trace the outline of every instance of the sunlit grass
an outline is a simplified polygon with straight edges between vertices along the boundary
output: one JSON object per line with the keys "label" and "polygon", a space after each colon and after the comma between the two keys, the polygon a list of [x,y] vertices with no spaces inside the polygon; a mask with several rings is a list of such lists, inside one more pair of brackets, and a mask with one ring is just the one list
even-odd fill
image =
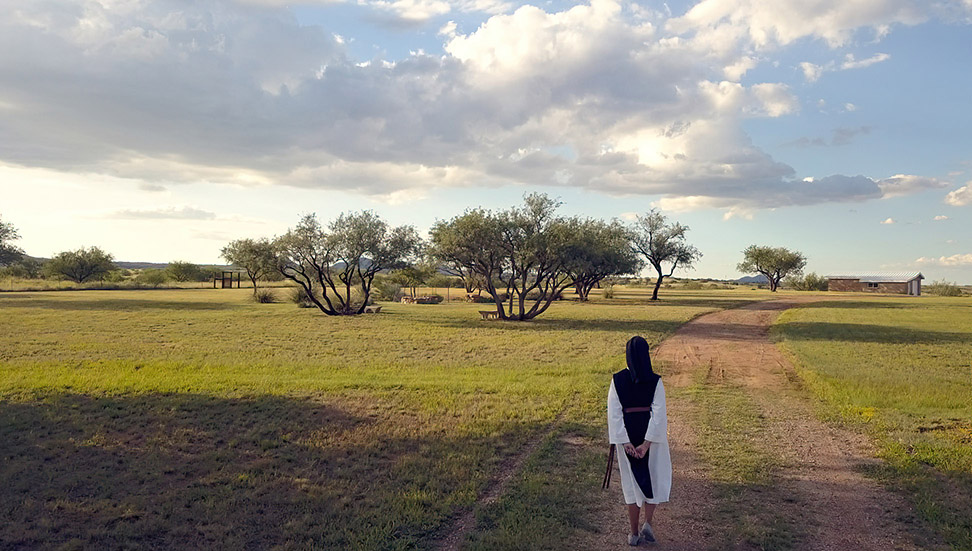
{"label": "sunlit grass", "polygon": [[753,294],[668,293],[660,303],[648,304],[637,291],[610,301],[556,303],[543,317],[527,323],[480,321],[481,304],[385,305],[382,314],[335,318],[285,303],[255,304],[246,290],[92,291],[0,294],[0,503],[0,543],[17,547],[199,546],[387,549],[420,547],[438,534],[459,509],[471,506],[502,460],[548,430],[558,417],[591,434],[601,430],[606,377],[623,365],[624,342],[635,333],[656,344],[687,320],[708,311],[754,300]]}
{"label": "sunlit grass", "polygon": [[957,549],[972,549],[972,365],[972,303],[965,298],[883,297],[821,304],[786,312],[780,317],[773,331],[796,359],[805,382],[841,418],[869,427],[880,443],[887,467],[882,474],[894,485],[904,488],[921,514],[945,535],[946,539]]}

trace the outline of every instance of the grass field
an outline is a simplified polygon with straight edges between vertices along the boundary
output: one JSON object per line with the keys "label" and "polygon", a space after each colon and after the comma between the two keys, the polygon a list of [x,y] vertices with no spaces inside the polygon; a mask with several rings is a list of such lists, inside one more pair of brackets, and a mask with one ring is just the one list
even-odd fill
{"label": "grass field", "polygon": [[930,522],[955,549],[972,549],[972,302],[965,298],[907,297],[870,297],[836,303],[824,302],[783,313],[773,331],[796,361],[805,382],[824,402],[823,412],[836,414],[841,420],[865,427],[878,441],[886,467],[876,474],[909,496],[923,518]]}
{"label": "grass field", "polygon": [[[622,366],[624,342],[637,333],[656,343],[693,316],[766,296],[748,292],[668,292],[661,303],[647,304],[643,292],[627,290],[611,301],[555,304],[543,317],[528,323],[480,322],[476,304],[387,305],[381,314],[338,319],[288,304],[254,304],[247,289],[0,293],[0,547],[153,548],[180,546],[396,549],[419,547],[439,536],[459,509],[471,507],[502,461],[534,438],[547,438],[511,490],[516,495],[479,512],[484,529],[470,537],[470,545],[491,549],[533,533],[539,548],[558,545],[522,519],[551,524],[580,514],[593,479],[580,488],[565,487],[555,508],[530,473],[576,478],[593,461],[589,454],[551,455],[549,439],[563,437],[601,439],[606,376]],[[574,530],[597,529],[575,522]]]}

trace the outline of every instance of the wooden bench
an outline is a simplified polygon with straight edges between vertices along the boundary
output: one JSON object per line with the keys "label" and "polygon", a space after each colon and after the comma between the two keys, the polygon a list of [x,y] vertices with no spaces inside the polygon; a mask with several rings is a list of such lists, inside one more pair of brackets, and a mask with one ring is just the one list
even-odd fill
{"label": "wooden bench", "polygon": [[482,317],[482,321],[483,320],[499,319],[499,315],[497,311],[493,310],[488,311],[478,311]]}
{"label": "wooden bench", "polygon": [[366,306],[364,310],[364,313],[374,313],[376,314],[381,312],[382,306],[378,305],[380,306]]}

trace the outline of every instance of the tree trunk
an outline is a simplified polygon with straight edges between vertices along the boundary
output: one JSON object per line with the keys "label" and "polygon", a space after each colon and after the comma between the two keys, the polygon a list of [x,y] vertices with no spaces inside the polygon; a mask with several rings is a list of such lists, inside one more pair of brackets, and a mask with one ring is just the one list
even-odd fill
{"label": "tree trunk", "polygon": [[654,301],[658,300],[658,292],[662,282],[664,276],[660,267],[661,266],[656,266],[657,276],[655,283],[651,300]]}
{"label": "tree trunk", "polygon": [[590,292],[593,288],[595,284],[589,283],[584,283],[575,285],[575,291],[579,296],[579,300],[584,302],[588,301]]}

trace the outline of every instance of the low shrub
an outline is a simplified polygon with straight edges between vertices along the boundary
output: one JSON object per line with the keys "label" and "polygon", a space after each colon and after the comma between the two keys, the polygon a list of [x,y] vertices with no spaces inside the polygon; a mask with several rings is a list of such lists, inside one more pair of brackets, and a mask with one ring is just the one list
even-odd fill
{"label": "low shrub", "polygon": [[606,299],[613,299],[615,296],[615,292],[614,285],[610,284],[606,284],[602,286],[602,296]]}
{"label": "low shrub", "polygon": [[782,282],[782,287],[802,291],[828,291],[829,283],[826,277],[820,276],[813,272],[802,276],[799,275],[786,277]]}
{"label": "low shrub", "polygon": [[386,279],[376,279],[372,286],[369,298],[374,301],[400,301],[403,294],[401,285]]}
{"label": "low shrub", "polygon": [[134,279],[135,283],[141,286],[159,287],[168,281],[168,276],[164,270],[156,269],[146,269],[139,272]]}
{"label": "low shrub", "polygon": [[254,293],[252,297],[255,302],[260,303],[273,303],[277,302],[277,298],[276,294],[272,289],[266,288],[258,288]]}
{"label": "low shrub", "polygon": [[298,286],[291,289],[289,293],[288,299],[300,308],[308,308],[315,307],[315,305],[303,287]]}
{"label": "low shrub", "polygon": [[925,291],[927,294],[946,297],[957,297],[963,295],[961,288],[956,283],[947,281],[945,279],[936,281],[925,286]]}
{"label": "low shrub", "polygon": [[28,257],[24,257],[18,261],[0,269],[0,277],[10,277],[24,279],[40,279],[42,276],[42,263],[35,259]]}

